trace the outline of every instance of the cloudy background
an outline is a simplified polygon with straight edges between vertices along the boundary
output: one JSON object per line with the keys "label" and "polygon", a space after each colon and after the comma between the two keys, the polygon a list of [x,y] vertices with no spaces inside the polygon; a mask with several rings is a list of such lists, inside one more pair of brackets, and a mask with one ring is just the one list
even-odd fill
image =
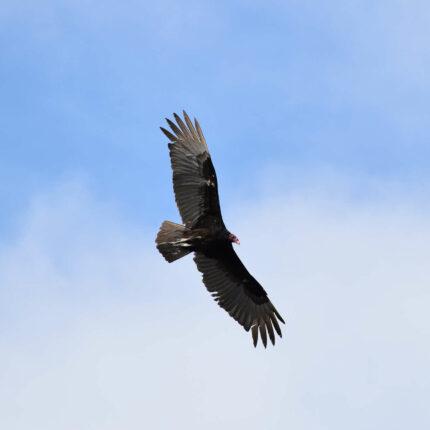
{"label": "cloudy background", "polygon": [[[198,1],[121,2],[25,1],[0,5],[0,427],[6,429],[214,429],[225,428],[274,429],[429,429],[430,359],[430,215],[430,103],[430,7],[423,1],[280,2]],[[216,166],[225,221],[242,242],[237,252],[265,288],[287,323],[275,347],[253,349],[251,337],[217,307],[205,289],[190,257],[168,266],[152,243],[162,220],[180,221],[174,202],[166,141],[158,128],[164,117],[184,108],[201,121]]]}

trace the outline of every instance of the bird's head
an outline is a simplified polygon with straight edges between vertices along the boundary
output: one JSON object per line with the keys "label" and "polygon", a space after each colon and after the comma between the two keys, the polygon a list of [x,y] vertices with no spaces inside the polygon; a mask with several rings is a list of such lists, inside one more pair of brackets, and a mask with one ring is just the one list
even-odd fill
{"label": "bird's head", "polygon": [[234,234],[230,233],[229,234],[229,239],[230,241],[235,243],[239,245],[240,244],[239,240]]}

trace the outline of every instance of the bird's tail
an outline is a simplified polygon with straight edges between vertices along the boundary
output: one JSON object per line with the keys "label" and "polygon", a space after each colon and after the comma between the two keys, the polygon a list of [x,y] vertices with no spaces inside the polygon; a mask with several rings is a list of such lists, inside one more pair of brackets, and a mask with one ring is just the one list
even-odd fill
{"label": "bird's tail", "polygon": [[156,238],[157,248],[166,260],[170,263],[188,254],[193,251],[191,244],[188,243],[185,234],[188,229],[181,225],[168,221],[164,221]]}

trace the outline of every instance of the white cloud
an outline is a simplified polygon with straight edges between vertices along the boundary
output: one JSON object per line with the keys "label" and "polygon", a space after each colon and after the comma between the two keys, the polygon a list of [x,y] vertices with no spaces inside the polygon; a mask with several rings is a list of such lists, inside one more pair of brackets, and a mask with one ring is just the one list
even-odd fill
{"label": "white cloud", "polygon": [[96,429],[233,428],[298,429],[427,428],[430,422],[427,403],[430,380],[428,364],[430,358],[429,265],[430,222],[417,208],[395,205],[366,203],[355,205],[341,198],[318,197],[310,192],[295,192],[264,199],[253,205],[227,209],[228,223],[241,240],[240,255],[285,317],[284,338],[266,350],[252,347],[251,337],[214,304],[202,284],[190,258],[168,266],[156,252],[153,241],[156,232],[125,225],[112,206],[96,201],[81,184],[67,184],[35,201],[16,240],[3,247],[0,258],[0,286],[2,320],[0,368],[0,427],[11,429]]}

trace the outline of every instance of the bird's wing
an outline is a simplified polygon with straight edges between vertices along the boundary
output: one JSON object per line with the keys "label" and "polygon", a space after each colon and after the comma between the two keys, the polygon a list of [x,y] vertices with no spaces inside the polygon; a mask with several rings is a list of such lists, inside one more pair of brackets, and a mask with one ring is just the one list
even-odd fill
{"label": "bird's wing", "polygon": [[166,119],[173,133],[161,127],[160,128],[170,141],[169,145],[171,162],[173,173],[173,184],[176,201],[183,223],[190,227],[196,224],[201,216],[212,215],[222,220],[219,202],[217,180],[215,171],[201,128],[195,118],[195,127],[184,110],[185,124],[178,115],[174,114],[177,125],[168,119]]}
{"label": "bird's wing", "polygon": [[278,321],[285,322],[267,296],[267,294],[263,288],[249,273],[233,249],[232,244],[228,243],[214,254],[209,256],[201,252],[195,252],[194,260],[199,270],[203,275],[203,281],[207,289],[219,304],[223,308],[240,324],[244,327],[246,331],[252,330],[253,342],[256,347],[259,332],[265,348],[267,343],[267,332],[272,344],[276,344],[273,327],[280,337],[282,336]]}

